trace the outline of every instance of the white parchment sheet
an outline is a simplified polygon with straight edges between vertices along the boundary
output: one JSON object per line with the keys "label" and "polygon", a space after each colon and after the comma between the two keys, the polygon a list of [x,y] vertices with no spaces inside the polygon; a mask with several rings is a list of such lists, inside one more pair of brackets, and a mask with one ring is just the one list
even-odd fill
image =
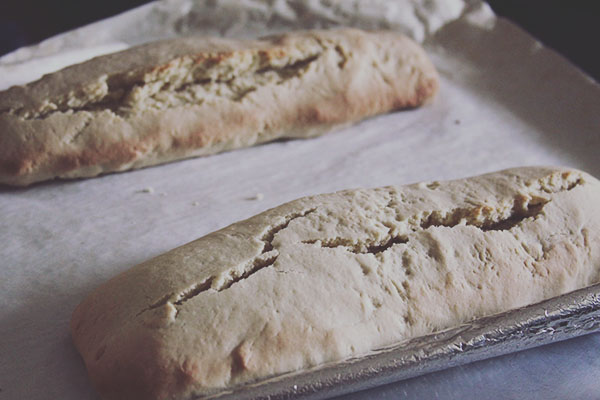
{"label": "white parchment sheet", "polygon": [[486,5],[475,1],[282,1],[166,1],[157,2],[57,37],[32,48],[22,49],[0,59],[0,89],[37,78],[43,73],[89,57],[153,39],[198,32],[232,36],[257,35],[294,28],[351,25],[369,28],[382,27],[401,30],[424,42],[441,75],[440,94],[430,106],[373,118],[317,139],[278,142],[212,156],[87,180],[44,183],[26,189],[0,188],[0,399],[96,399],[82,362],[71,343],[68,327],[71,312],[91,289],[123,270],[207,233],[297,197],[355,187],[370,187],[463,177],[520,165],[554,164],[578,167],[600,177],[600,87],[566,61],[507,21],[495,17]]}

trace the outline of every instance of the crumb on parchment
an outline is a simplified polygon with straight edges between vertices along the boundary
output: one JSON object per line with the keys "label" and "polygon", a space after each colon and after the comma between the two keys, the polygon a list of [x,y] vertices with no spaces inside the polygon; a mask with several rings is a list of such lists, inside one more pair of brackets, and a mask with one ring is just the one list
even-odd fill
{"label": "crumb on parchment", "polygon": [[257,193],[253,196],[245,198],[247,199],[245,200],[254,200],[259,201],[264,199],[264,194],[262,193]]}
{"label": "crumb on parchment", "polygon": [[151,194],[154,193],[154,188],[150,186],[149,186],[135,192],[138,193],[147,193]]}

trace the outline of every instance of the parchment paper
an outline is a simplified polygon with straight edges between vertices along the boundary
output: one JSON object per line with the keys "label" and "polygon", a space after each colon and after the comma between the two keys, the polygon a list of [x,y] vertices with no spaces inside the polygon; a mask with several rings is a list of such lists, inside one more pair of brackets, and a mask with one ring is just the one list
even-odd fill
{"label": "parchment paper", "polygon": [[[317,139],[279,142],[213,156],[86,180],[40,184],[24,190],[0,187],[0,399],[97,399],[69,337],[68,326],[71,312],[90,290],[114,275],[138,263],[205,234],[297,197],[355,187],[372,187],[426,180],[458,178],[514,166],[544,164],[575,166],[600,177],[600,87],[573,66],[510,23],[495,17],[487,6],[477,1],[282,1],[169,1],[152,3],[116,17],[59,36],[34,47],[21,49],[0,59],[0,88],[28,81],[67,64],[152,39],[199,32],[235,36],[258,35],[294,28],[345,25],[399,29],[424,42],[441,74],[441,93],[431,106],[377,117]],[[600,356],[588,362],[595,368],[593,376],[600,374]],[[598,389],[597,382],[577,387]]]}

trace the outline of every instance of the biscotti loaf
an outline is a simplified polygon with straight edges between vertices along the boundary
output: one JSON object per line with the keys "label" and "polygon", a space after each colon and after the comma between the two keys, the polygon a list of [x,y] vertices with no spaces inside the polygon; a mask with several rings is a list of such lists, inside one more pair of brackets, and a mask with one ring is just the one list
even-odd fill
{"label": "biscotti loaf", "polygon": [[95,290],[75,311],[70,325],[75,344],[84,360],[93,383],[106,399],[188,399],[272,376],[362,354],[407,339],[457,325],[474,318],[520,307],[592,284],[600,279],[600,181],[580,171],[543,167],[513,169],[463,180],[414,184],[409,186],[347,191],[298,199],[213,233],[128,270]]}
{"label": "biscotti loaf", "polygon": [[366,32],[353,29],[327,31],[303,31],[255,40],[234,40],[200,37],[181,38],[153,43],[93,59],[46,76],[28,85],[15,87],[0,93],[0,183],[19,185],[56,178],[92,177],[102,173],[138,168],[184,158],[211,154],[281,138],[304,138],[314,136],[363,118],[397,109],[421,105],[433,96],[437,89],[437,73],[421,48],[405,36],[391,32]]}

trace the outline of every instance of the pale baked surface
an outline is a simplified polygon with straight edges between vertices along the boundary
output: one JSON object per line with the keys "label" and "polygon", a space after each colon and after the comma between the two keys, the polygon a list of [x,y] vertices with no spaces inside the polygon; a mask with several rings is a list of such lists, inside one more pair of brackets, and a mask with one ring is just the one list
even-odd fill
{"label": "pale baked surface", "polygon": [[405,36],[392,32],[364,32],[353,28],[327,31],[302,31],[254,40],[235,40],[201,37],[181,38],[148,44],[69,67],[25,86],[17,86],[0,93],[0,183],[20,185],[56,178],[92,177],[102,173],[127,170],[190,157],[206,155],[281,138],[305,138],[321,134],[339,126],[388,111],[421,105],[434,95],[438,86],[437,73],[421,48]]}
{"label": "pale baked surface", "polygon": [[75,311],[71,323],[72,335],[95,386],[106,399],[186,399],[267,377],[357,355],[413,337],[456,325],[471,319],[530,304],[600,281],[600,182],[586,173],[569,169],[540,167],[513,169],[462,180],[423,183],[406,186],[351,190],[299,199],[225,228],[130,269],[96,289]]}

